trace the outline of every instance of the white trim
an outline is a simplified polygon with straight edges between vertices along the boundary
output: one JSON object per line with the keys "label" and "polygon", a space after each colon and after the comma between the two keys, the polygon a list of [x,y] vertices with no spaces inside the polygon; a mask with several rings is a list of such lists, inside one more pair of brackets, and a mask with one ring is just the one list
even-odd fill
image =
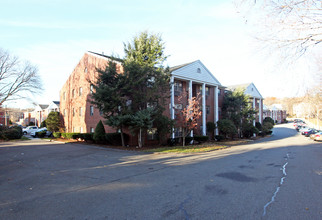
{"label": "white trim", "polygon": [[203,83],[202,86],[202,126],[203,124],[202,131],[202,135],[206,135],[206,100],[205,89],[206,91],[205,87],[205,83]]}
{"label": "white trim", "polygon": [[200,80],[187,77],[183,77],[179,75],[173,74],[173,72],[170,74],[175,77],[177,79],[187,81],[193,80],[194,83],[200,84],[207,83],[207,85],[214,86],[221,86],[221,84],[216,84],[207,82],[201,81]]}
{"label": "white trim", "polygon": [[[253,110],[257,109],[256,108],[256,104],[255,103],[256,99],[257,98],[253,97]],[[253,126],[257,125],[256,124],[256,117],[253,121]]]}
{"label": "white trim", "polygon": [[[192,80],[190,80],[189,83],[189,100],[193,99],[192,98]],[[190,136],[193,137],[193,130],[191,130]]]}
{"label": "white trim", "polygon": [[[170,82],[171,84],[171,96],[170,109],[171,119],[174,120],[174,76],[171,76]],[[174,128],[172,130],[172,138],[174,138],[175,137]]]}
{"label": "white trim", "polygon": [[[215,86],[214,93],[214,106],[215,104],[214,109],[214,120],[216,126],[219,119],[218,104],[218,86]],[[215,135],[218,135],[219,134],[218,129],[217,127],[215,130]]]}
{"label": "white trim", "polygon": [[259,121],[262,125],[262,99],[259,99]]}

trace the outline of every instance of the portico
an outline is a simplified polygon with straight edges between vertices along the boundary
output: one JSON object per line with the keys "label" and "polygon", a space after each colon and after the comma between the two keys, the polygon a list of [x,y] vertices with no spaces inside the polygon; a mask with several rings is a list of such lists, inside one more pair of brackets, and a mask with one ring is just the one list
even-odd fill
{"label": "portico", "polygon": [[[218,107],[218,92],[221,85],[219,82],[199,60],[194,62],[174,67],[170,69],[171,73],[171,84],[170,113],[171,119],[175,120],[175,110],[186,105],[188,99],[192,99],[192,97],[197,97],[198,93],[200,96],[200,102],[202,111],[202,115],[198,126],[201,135],[206,135],[206,125],[207,121],[211,121],[215,123],[219,120]],[[186,100],[180,100],[177,98],[180,94],[180,92],[186,92]],[[177,137],[174,129],[172,133],[172,138]],[[192,130],[190,136],[194,136],[193,131]]]}

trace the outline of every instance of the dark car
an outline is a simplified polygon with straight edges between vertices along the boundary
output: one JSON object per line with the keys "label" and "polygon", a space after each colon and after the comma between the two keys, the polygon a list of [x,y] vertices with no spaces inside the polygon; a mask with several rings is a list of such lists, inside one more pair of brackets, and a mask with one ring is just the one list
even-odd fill
{"label": "dark car", "polygon": [[309,131],[305,131],[304,133],[305,137],[310,137],[311,134],[315,134],[319,132],[320,132],[320,130],[312,129]]}

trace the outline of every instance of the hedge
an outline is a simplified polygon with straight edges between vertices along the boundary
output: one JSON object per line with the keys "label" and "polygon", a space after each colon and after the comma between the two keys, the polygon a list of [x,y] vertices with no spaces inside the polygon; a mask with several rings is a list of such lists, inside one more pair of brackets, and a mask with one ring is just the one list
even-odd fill
{"label": "hedge", "polygon": [[[107,144],[115,145],[117,146],[122,145],[121,134],[122,133],[108,133],[104,135],[106,136],[105,137]],[[126,141],[127,143],[129,139],[129,135],[124,133],[123,134],[125,143]]]}
{"label": "hedge", "polygon": [[61,133],[61,135],[63,138],[70,139],[78,139],[79,138],[79,134],[81,133]]}
{"label": "hedge", "polygon": [[85,140],[86,141],[93,140],[93,133],[80,133],[79,136],[79,138]]}
{"label": "hedge", "polygon": [[60,132],[54,132],[53,135],[55,138],[60,138],[62,135],[62,133]]}
{"label": "hedge", "polygon": [[21,138],[23,134],[22,132],[22,128],[18,126],[14,126],[16,127],[7,128],[9,127],[0,127],[0,139],[10,140],[15,139],[19,139]]}
{"label": "hedge", "polygon": [[205,142],[209,140],[209,136],[195,135],[193,138],[194,140],[200,142],[198,143],[202,143]]}

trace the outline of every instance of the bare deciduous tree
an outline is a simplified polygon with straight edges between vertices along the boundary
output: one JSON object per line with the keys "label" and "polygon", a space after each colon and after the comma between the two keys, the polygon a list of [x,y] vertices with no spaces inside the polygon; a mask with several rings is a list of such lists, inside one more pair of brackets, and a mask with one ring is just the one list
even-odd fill
{"label": "bare deciduous tree", "polygon": [[7,101],[15,100],[23,98],[29,99],[31,94],[35,94],[41,91],[42,87],[40,78],[37,67],[26,61],[26,62],[19,60],[19,58],[11,55],[6,51],[0,48],[0,106]]}
{"label": "bare deciduous tree", "polygon": [[[245,21],[251,23],[256,23],[264,29],[255,35],[257,39],[268,43],[270,48],[283,49],[279,51],[286,57],[292,57],[292,59],[302,56],[310,48],[314,47],[322,42],[322,4],[320,0],[241,0],[236,0],[237,7],[243,11],[246,7]],[[253,17],[255,12],[258,16]]]}

